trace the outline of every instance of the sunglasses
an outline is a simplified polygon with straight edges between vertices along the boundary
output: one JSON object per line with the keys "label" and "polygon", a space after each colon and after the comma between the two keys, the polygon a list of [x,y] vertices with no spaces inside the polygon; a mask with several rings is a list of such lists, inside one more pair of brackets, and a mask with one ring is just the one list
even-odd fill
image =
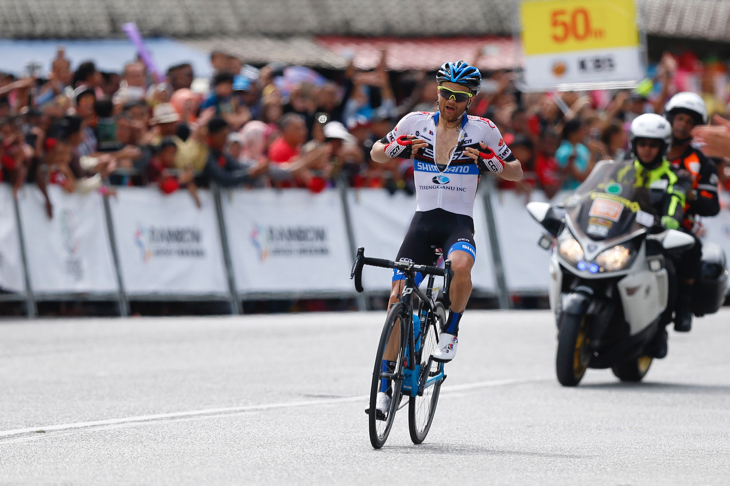
{"label": "sunglasses", "polygon": [[661,142],[657,140],[638,140],[636,143],[637,147],[642,147],[659,148],[661,144]]}
{"label": "sunglasses", "polygon": [[447,100],[452,99],[458,103],[465,102],[474,96],[470,92],[458,91],[454,91],[448,88],[441,86],[438,87],[439,94],[443,99]]}

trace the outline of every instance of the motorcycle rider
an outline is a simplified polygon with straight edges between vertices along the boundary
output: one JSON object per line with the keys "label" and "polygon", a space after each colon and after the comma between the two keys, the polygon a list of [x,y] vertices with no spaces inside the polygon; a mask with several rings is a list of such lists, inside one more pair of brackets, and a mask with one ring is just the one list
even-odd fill
{"label": "motorcycle rider", "polygon": [[[648,190],[649,205],[659,219],[661,226],[666,229],[679,229],[684,217],[685,196],[691,182],[686,176],[674,172],[665,156],[671,140],[672,130],[669,122],[659,115],[653,114],[644,114],[633,120],[630,130],[630,139],[631,151],[634,155],[634,160],[618,173],[618,182],[625,184],[633,183],[634,187],[642,187]],[[668,336],[665,326],[661,326],[651,347],[653,356],[657,358],[666,357]],[[674,276],[670,275],[670,303],[672,292]],[[671,264],[667,264],[671,275]]]}
{"label": "motorcycle rider", "polygon": [[718,184],[719,178],[716,165],[692,145],[691,131],[694,127],[706,124],[708,119],[706,104],[700,96],[691,92],[681,92],[672,97],[665,107],[665,117],[672,126],[672,145],[667,156],[674,171],[680,171],[691,180],[692,185],[687,195],[685,207],[685,218],[681,226],[682,231],[694,237],[696,245],[683,253],[677,272],[679,280],[678,298],[675,311],[674,330],[680,332],[687,332],[691,331],[692,315],[691,304],[693,284],[699,272],[702,253],[702,243],[696,234],[698,227],[695,216],[716,216],[719,211]]}

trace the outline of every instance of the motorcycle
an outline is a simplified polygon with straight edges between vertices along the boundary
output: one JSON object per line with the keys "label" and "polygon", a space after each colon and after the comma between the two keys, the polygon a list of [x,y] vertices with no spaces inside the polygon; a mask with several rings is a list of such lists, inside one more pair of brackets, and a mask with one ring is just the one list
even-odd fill
{"label": "motorcycle", "polygon": [[[659,226],[650,204],[651,190],[617,182],[626,164],[603,161],[598,163],[590,175],[563,204],[555,206],[545,203],[532,202],[527,205],[528,212],[547,231],[538,242],[541,247],[552,251],[549,268],[550,276],[549,302],[558,326],[558,345],[556,359],[557,378],[563,386],[577,386],[588,368],[611,368],[615,376],[626,382],[640,382],[647,373],[655,356],[652,344],[661,327],[671,322],[677,287],[674,261],[681,252],[692,247],[695,242],[691,236],[676,230],[666,230]],[[717,312],[725,298],[728,276],[725,256],[720,246],[704,242],[700,278],[695,282],[692,303],[693,315],[700,316]]]}

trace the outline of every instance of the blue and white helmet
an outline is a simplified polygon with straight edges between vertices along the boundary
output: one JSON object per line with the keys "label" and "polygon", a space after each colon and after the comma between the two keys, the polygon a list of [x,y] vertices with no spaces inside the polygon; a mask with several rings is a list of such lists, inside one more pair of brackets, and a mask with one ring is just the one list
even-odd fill
{"label": "blue and white helmet", "polygon": [[449,62],[443,64],[437,73],[436,78],[439,83],[446,82],[456,83],[468,87],[474,95],[479,93],[481,86],[481,74],[478,68],[471,66],[461,59],[455,63]]}

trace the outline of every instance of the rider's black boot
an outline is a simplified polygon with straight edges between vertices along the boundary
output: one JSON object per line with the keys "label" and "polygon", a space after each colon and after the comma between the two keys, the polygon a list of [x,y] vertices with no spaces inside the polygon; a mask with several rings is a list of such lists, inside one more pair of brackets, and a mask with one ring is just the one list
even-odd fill
{"label": "rider's black boot", "polygon": [[688,332],[691,330],[692,322],[692,314],[691,305],[692,287],[686,284],[682,284],[679,289],[679,293],[675,310],[674,325],[674,330],[678,332]]}

